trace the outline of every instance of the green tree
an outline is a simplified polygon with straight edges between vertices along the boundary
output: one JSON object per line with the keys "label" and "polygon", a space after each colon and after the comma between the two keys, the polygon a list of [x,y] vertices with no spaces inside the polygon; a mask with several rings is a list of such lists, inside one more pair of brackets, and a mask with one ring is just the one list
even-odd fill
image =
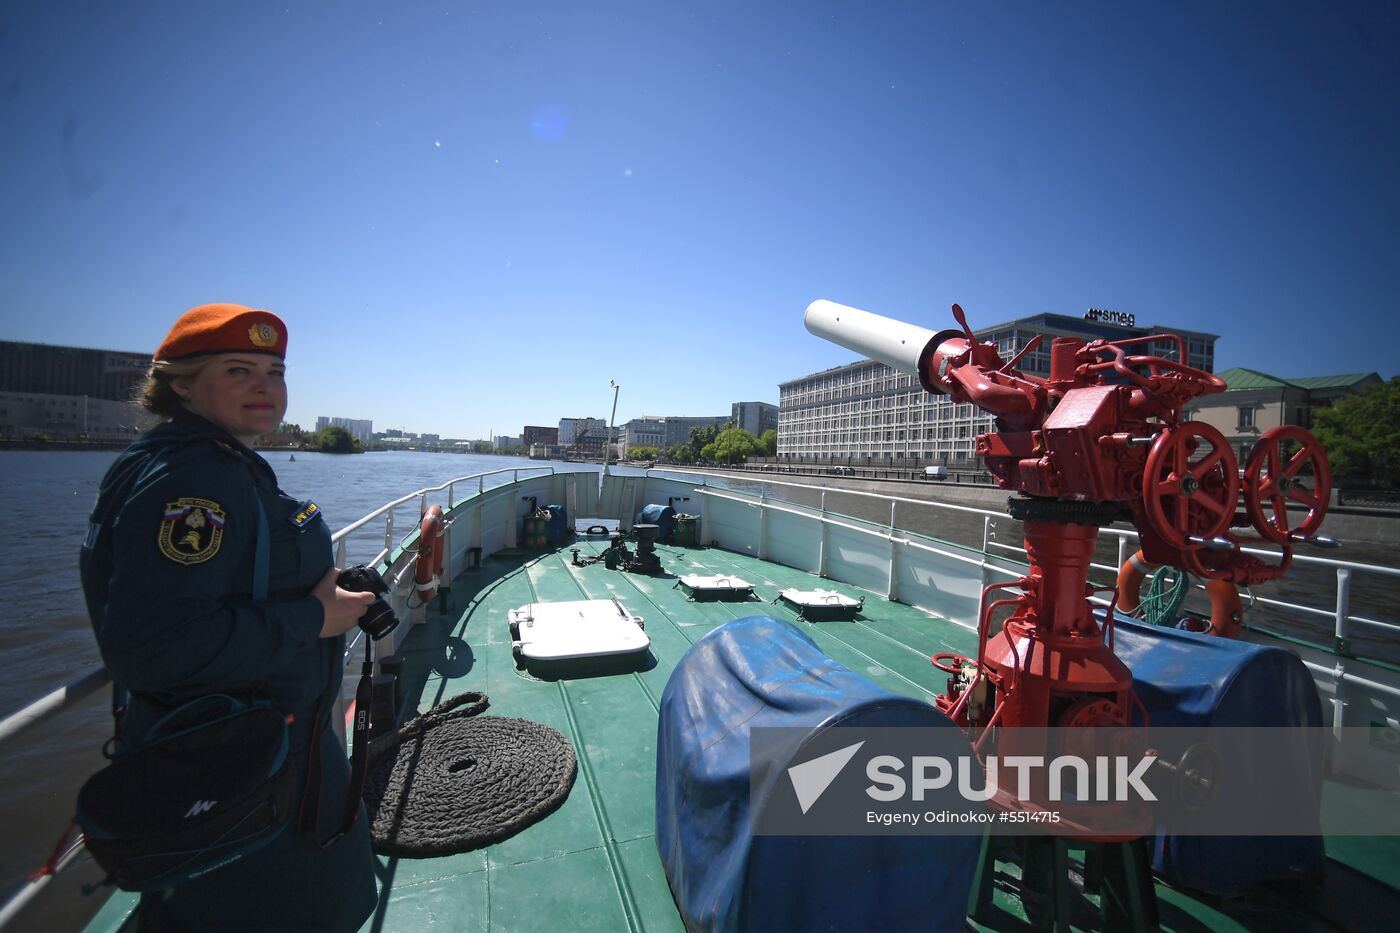
{"label": "green tree", "polygon": [[634,460],[655,460],[659,454],[658,447],[643,446],[628,449],[628,458]]}
{"label": "green tree", "polygon": [[693,462],[695,458],[694,453],[691,447],[688,443],[674,445],[667,450],[667,458],[673,462],[678,463],[688,463]]}
{"label": "green tree", "polygon": [[299,440],[303,438],[304,431],[299,424],[282,422],[275,433],[287,435],[298,439]]}
{"label": "green tree", "polygon": [[729,427],[720,432],[713,443],[704,448],[704,459],[733,464],[744,461],[750,456],[760,455],[764,451],[763,443],[753,434],[747,430],[735,427]]}
{"label": "green tree", "polygon": [[1326,450],[1334,484],[1366,484],[1387,488],[1400,485],[1400,375],[1388,382],[1357,395],[1338,400],[1329,407],[1317,410],[1313,417],[1313,432]]}
{"label": "green tree", "polygon": [[770,457],[776,456],[778,438],[776,430],[770,429],[760,435],[759,440],[763,446],[763,455]]}
{"label": "green tree", "polygon": [[733,427],[735,423],[732,420],[715,424],[693,427],[689,431],[688,455],[680,462],[693,462],[697,460],[714,461],[717,455],[711,446],[716,442],[719,436],[723,431]]}
{"label": "green tree", "polygon": [[321,431],[316,437],[316,446],[321,452],[336,453],[350,453],[357,452],[358,442],[344,427],[330,426]]}

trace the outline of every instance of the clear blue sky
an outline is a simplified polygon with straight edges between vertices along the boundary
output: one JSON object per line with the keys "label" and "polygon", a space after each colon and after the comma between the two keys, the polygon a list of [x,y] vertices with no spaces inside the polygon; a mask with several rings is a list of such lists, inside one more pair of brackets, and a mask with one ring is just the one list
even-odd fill
{"label": "clear blue sky", "polygon": [[1217,370],[1241,364],[1288,377],[1400,368],[1400,15],[1395,4],[639,2],[331,3],[33,2],[0,5],[0,338],[151,351],[181,310],[213,300],[271,308],[290,322],[291,419],[307,424],[323,413],[452,436],[510,434],[569,415],[607,417],[617,379],[619,421],[643,414],[724,414],[733,400],[777,400],[776,383],[852,360],[852,354],[806,333],[800,315],[819,296],[936,328],[951,326],[948,304],[960,301],[975,327],[1041,311],[1081,314],[1088,306],[1130,310],[1139,321],[1218,333]]}

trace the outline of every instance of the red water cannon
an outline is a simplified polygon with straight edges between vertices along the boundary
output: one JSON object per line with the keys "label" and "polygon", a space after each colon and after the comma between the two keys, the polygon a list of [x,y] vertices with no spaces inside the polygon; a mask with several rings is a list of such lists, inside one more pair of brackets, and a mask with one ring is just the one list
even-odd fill
{"label": "red water cannon", "polygon": [[[976,437],[976,450],[1002,487],[1020,493],[1009,501],[1009,514],[1023,522],[1030,567],[1025,578],[985,588],[979,619],[979,658],[941,655],[933,661],[952,676],[942,706],[964,725],[1052,726],[1125,725],[1133,718],[1130,672],[1113,653],[1111,613],[1101,625],[1093,615],[1088,573],[1100,527],[1125,519],[1138,527],[1146,561],[1178,567],[1207,579],[1247,585],[1276,578],[1288,568],[1295,541],[1312,540],[1326,513],[1331,481],[1323,449],[1309,433],[1290,426],[1264,433],[1242,472],[1224,435],[1206,423],[1183,420],[1186,403],[1227,388],[1218,376],[1186,365],[1186,344],[1176,335],[1157,334],[1109,341],[1062,337],[1052,340],[1048,379],[1021,372],[1016,365],[1042,340],[1038,335],[1011,360],[1003,360],[994,343],[977,341],[959,305],[951,308],[959,329],[933,331],[820,299],[809,306],[804,317],[808,331],[918,377],[924,389],[977,406],[995,418],[995,431]],[[1241,552],[1243,543],[1273,543],[1281,550],[1274,564]],[[993,613],[1009,605],[1011,613],[995,636],[989,635]],[[1147,352],[1163,343],[1176,346],[1176,361]],[[1019,590],[1015,596],[988,601],[997,590]],[[1306,509],[1300,520],[1287,510],[1290,502]]]}

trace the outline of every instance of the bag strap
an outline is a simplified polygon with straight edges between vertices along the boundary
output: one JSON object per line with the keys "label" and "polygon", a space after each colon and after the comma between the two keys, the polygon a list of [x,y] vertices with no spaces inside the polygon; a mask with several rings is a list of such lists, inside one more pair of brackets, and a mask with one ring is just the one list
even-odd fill
{"label": "bag strap", "polygon": [[[228,694],[209,694],[186,702],[168,712],[147,730],[145,737],[147,743],[160,739],[172,737],[177,732],[166,733],[167,727],[188,727],[188,721],[180,719],[189,713],[191,709],[208,704],[212,701],[222,701],[223,706],[221,715],[226,716],[250,708],[247,704]],[[201,725],[212,720],[204,719],[197,722]]]}
{"label": "bag strap", "polygon": [[265,602],[268,594],[269,580],[270,538],[267,515],[260,496],[255,485],[254,494],[258,507],[258,520],[254,558],[252,596],[255,603]]}

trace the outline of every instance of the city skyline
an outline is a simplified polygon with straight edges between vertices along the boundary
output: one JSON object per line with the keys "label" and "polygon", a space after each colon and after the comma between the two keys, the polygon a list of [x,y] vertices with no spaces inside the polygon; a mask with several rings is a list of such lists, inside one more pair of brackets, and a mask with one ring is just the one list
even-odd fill
{"label": "city skyline", "polygon": [[1392,376],[1400,328],[1396,217],[1400,217],[1400,116],[1391,105],[1400,80],[1400,13],[1392,5],[980,5],[911,2],[778,4],[722,2],[695,9],[634,2],[388,8],[357,0],[329,7],[236,7],[208,2],[98,5],[26,4],[8,12],[0,39],[0,130],[8,143],[0,190],[0,295],[5,339],[151,352],[182,310],[214,300],[274,310],[289,324],[289,419],[304,425],[331,408],[410,430],[477,437],[563,407],[609,412],[618,382],[617,422],[651,412],[723,410],[733,398],[774,398],[777,384],[851,362],[854,356],[804,332],[802,310],[822,297],[939,331],[954,324],[947,308],[959,301],[975,329],[1035,314],[1115,309],[1147,324],[1220,334],[1215,364],[1291,375],[1373,371]]}

